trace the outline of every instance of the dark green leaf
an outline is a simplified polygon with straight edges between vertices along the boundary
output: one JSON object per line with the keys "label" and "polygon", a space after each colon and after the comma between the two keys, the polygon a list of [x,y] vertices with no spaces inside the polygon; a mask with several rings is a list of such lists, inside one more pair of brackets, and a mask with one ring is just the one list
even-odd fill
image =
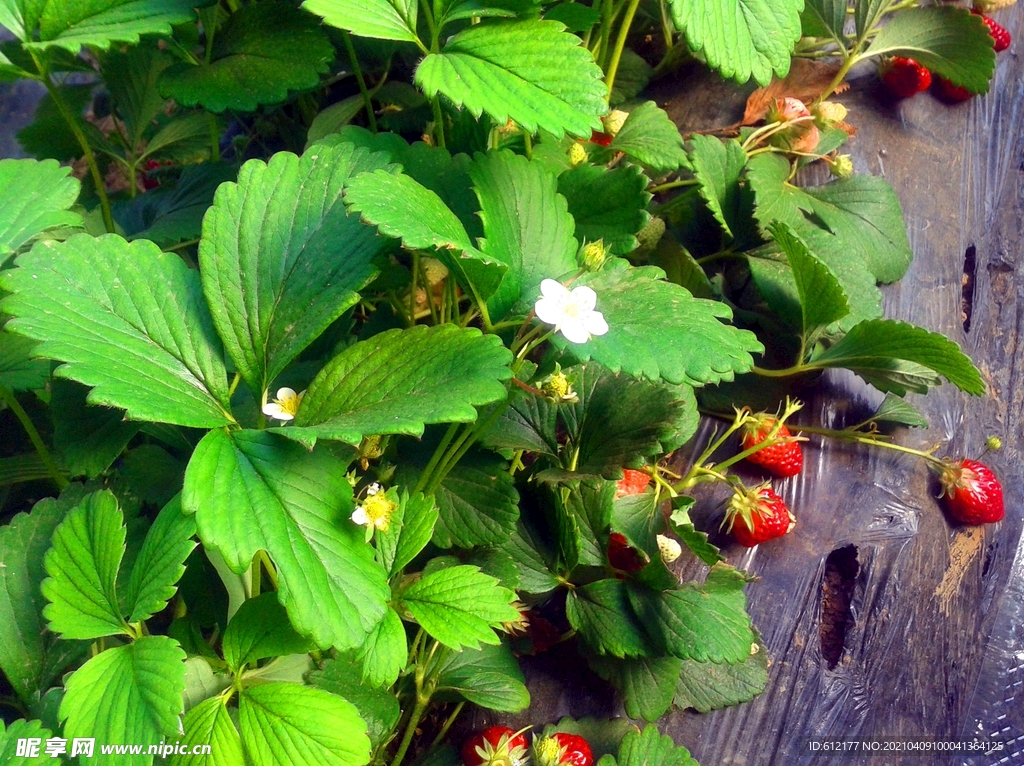
{"label": "dark green leaf", "polygon": [[[845,45],[843,34],[847,16],[849,0],[806,0],[803,15],[803,31],[805,36],[811,35],[825,37],[829,36]],[[858,7],[863,3],[857,2]]]}
{"label": "dark green leaf", "polygon": [[[78,54],[82,45],[105,50],[114,42],[138,44],[140,36],[154,34],[171,35],[173,25],[186,23],[195,20],[195,0],[94,0],[75,2],[68,0],[44,0],[40,2],[23,3],[20,18],[24,25],[17,32],[25,42],[25,48],[40,50],[53,47],[60,47],[72,54]],[[37,22],[39,26],[39,42],[32,42]]]}
{"label": "dark green leaf", "polygon": [[524,393],[516,393],[519,389],[513,389],[513,397],[510,405],[495,424],[482,438],[482,442],[489,447],[529,451],[554,456],[558,455],[559,447],[556,432],[556,414],[557,406],[545,399]]}
{"label": "dark green leaf", "polygon": [[307,652],[315,647],[309,639],[297,634],[292,627],[285,609],[281,606],[275,593],[269,592],[247,600],[232,618],[223,636],[222,648],[225,660],[232,671],[237,672],[250,663],[263,659]]}
{"label": "dark green leaf", "polygon": [[51,382],[50,412],[54,425],[53,442],[63,465],[71,476],[84,476],[93,478],[105,472],[120,455],[139,429],[138,424],[125,421],[123,410],[87,405],[88,388],[73,381],[56,379]]}
{"label": "dark green leaf", "polygon": [[639,167],[631,165],[623,166],[610,170],[602,166],[582,164],[561,174],[558,180],[558,191],[568,202],[568,211],[575,221],[577,236],[584,242],[602,241],[615,254],[623,255],[633,251],[637,246],[636,233],[640,231],[649,219],[646,209],[651,196],[646,191],[648,180]]}
{"label": "dark green leaf", "polygon": [[363,684],[359,667],[345,658],[327,660],[322,669],[309,674],[310,683],[345,699],[356,707],[360,716],[367,723],[367,733],[370,739],[371,748],[375,748],[386,742],[398,724],[400,713],[399,701],[395,695],[389,691],[370,687]]}
{"label": "dark green leaf", "polygon": [[680,708],[692,708],[702,713],[748,701],[764,691],[768,680],[768,652],[764,645],[757,642],[757,653],[750,653],[740,662],[732,664],[721,664],[683,660],[675,689],[674,704]]}
{"label": "dark green leaf", "polygon": [[651,80],[653,73],[653,69],[647,61],[627,46],[623,50],[609,102],[611,107],[617,106],[632,100],[646,89]]}
{"label": "dark green leaf", "polygon": [[357,94],[329,106],[319,112],[308,129],[306,147],[307,151],[315,143],[326,136],[335,133],[353,120],[363,108],[364,102],[361,95]]}
{"label": "dark green leaf", "polygon": [[44,359],[34,359],[32,353],[37,343],[29,338],[12,334],[0,329],[0,384],[12,391],[37,389],[45,386],[50,376],[50,362]]}
{"label": "dark green leaf", "polygon": [[668,173],[689,165],[679,129],[669,118],[666,112],[653,101],[648,101],[634,108],[610,144],[610,149],[623,153],[633,160],[650,169],[656,175]]}
{"label": "dark green leaf", "polygon": [[642,621],[634,612],[627,594],[627,585],[618,579],[602,579],[571,590],[566,603],[566,615],[570,624],[595,652],[621,658],[649,655],[652,648]]}
{"label": "dark green leaf", "polygon": [[521,592],[531,594],[543,594],[554,590],[559,584],[549,565],[550,552],[542,548],[543,542],[520,520],[515,531],[503,549],[510,554],[518,566],[520,578],[518,589]]}
{"label": "dark green leaf", "polygon": [[588,658],[588,662],[597,673],[610,682],[621,695],[626,715],[634,719],[656,721],[671,709],[682,660],[674,657],[666,657],[617,659],[595,655]]}
{"label": "dark green leaf", "polygon": [[892,393],[887,393],[870,420],[878,422],[898,423],[914,427],[929,428],[929,423],[922,413],[913,405]]}
{"label": "dark green leaf", "polygon": [[577,564],[599,567],[606,565],[606,549],[608,527],[610,523],[615,495],[615,483],[591,479],[578,482],[569,489],[567,499],[563,503],[560,492],[554,493],[559,516],[571,516],[574,522],[571,526],[573,533],[578,535],[578,557]]}
{"label": "dark green leaf", "polygon": [[514,529],[519,516],[519,495],[509,474],[505,462],[496,456],[481,452],[472,453],[458,463],[442,482],[436,493],[439,515],[433,536],[434,543],[443,548],[455,546],[463,548],[499,544],[508,540]]}
{"label": "dark green leaf", "polygon": [[682,495],[673,499],[673,511],[670,517],[673,529],[690,551],[708,566],[713,566],[724,559],[718,548],[708,542],[708,534],[695,528],[689,516],[688,509],[694,505],[695,501],[692,497]]}
{"label": "dark green leaf", "polygon": [[165,99],[160,95],[158,86],[161,73],[173,62],[173,58],[155,45],[143,45],[122,50],[115,49],[99,58],[104,82],[109,90],[118,115],[124,123],[131,147],[137,145],[165,105]]}
{"label": "dark green leaf", "polygon": [[433,669],[437,674],[437,691],[439,700],[463,699],[481,707],[502,712],[517,712],[529,706],[530,696],[517,661],[506,642],[491,646],[483,646],[479,650],[447,651]]}
{"label": "dark green leaf", "polygon": [[558,21],[565,25],[569,32],[585,33],[601,19],[599,9],[587,6],[578,2],[564,2],[551,6],[544,14],[544,19]]}
{"label": "dark green leaf", "polygon": [[134,493],[146,502],[161,506],[165,504],[182,489],[185,463],[172,456],[167,450],[155,444],[144,444],[127,452],[119,467],[119,473]]}
{"label": "dark green leaf", "polygon": [[128,621],[132,623],[147,619],[163,609],[176,592],[175,585],[185,571],[184,563],[196,545],[192,538],[195,534],[195,518],[182,514],[180,499],[176,498],[164,507],[151,527],[133,566],[127,595],[125,599],[129,616]]}
{"label": "dark green leaf", "polygon": [[741,213],[741,196],[740,179],[747,162],[747,154],[737,140],[720,140],[714,137],[696,134],[690,138],[689,156],[694,175],[699,183],[699,191],[711,212],[727,234],[734,236],[733,227],[743,227],[747,222],[738,220]]}

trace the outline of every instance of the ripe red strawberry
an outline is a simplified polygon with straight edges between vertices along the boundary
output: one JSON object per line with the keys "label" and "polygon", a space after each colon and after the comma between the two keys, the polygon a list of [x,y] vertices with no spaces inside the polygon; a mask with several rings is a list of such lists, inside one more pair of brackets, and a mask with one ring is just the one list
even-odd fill
{"label": "ripe red strawberry", "polygon": [[535,763],[539,766],[593,766],[594,760],[590,746],[582,736],[560,732],[547,737],[542,737],[534,742]]}
{"label": "ripe red strawberry", "polygon": [[941,77],[937,77],[937,87],[940,97],[947,101],[956,102],[960,102],[968,100],[975,95],[962,86],[958,86],[946,79]]}
{"label": "ripe red strawberry", "polygon": [[978,461],[970,459],[963,459],[953,462],[946,462],[940,478],[948,510],[957,521],[974,525],[1001,521],[1005,515],[1002,487],[998,479],[989,467]]}
{"label": "ripe red strawberry", "polygon": [[625,496],[642,494],[646,489],[650,482],[650,476],[646,472],[629,469],[623,469],[623,478],[617,482],[616,498],[620,498]]}
{"label": "ripe red strawberry", "polygon": [[931,72],[912,59],[901,57],[893,57],[883,62],[880,70],[881,78],[890,91],[898,98],[908,98],[929,88],[932,80]]}
{"label": "ripe red strawberry", "polygon": [[523,732],[514,732],[511,728],[504,726],[492,726],[470,737],[463,745],[461,755],[466,766],[520,766],[528,761],[528,744]]}
{"label": "ripe red strawberry", "polygon": [[[746,458],[750,462],[761,466],[774,475],[785,478],[798,474],[802,469],[803,461],[801,444],[796,441],[782,441],[755,452]],[[764,442],[776,422],[774,415],[755,415],[755,419],[745,425],[741,443],[744,451]],[[793,436],[787,426],[782,424],[775,438],[785,438]]]}
{"label": "ripe red strawberry", "polygon": [[980,16],[987,27],[993,39],[995,52],[1002,52],[1010,47],[1012,40],[1010,33],[1001,25],[993,19],[975,10],[971,10],[972,14]]}
{"label": "ripe red strawberry", "polygon": [[638,571],[648,564],[648,559],[642,552],[630,545],[626,537],[620,533],[614,532],[610,534],[607,555],[609,563],[613,568],[627,573]]}
{"label": "ripe red strawberry", "polygon": [[736,541],[747,548],[787,534],[795,527],[796,519],[782,500],[767,483],[759,487],[748,489],[744,492],[735,494],[730,502],[726,517],[726,521]]}
{"label": "ripe red strawberry", "polygon": [[590,138],[590,142],[602,146],[609,146],[613,139],[613,136],[607,133],[594,130]]}

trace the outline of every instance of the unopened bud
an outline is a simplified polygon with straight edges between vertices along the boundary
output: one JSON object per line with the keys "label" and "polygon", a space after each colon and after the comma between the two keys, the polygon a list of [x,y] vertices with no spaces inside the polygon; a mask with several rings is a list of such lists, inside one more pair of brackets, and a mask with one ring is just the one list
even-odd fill
{"label": "unopened bud", "polygon": [[577,166],[587,161],[588,157],[587,151],[581,143],[577,142],[573,142],[569,150],[569,161],[573,167]]}
{"label": "unopened bud", "polygon": [[854,170],[852,160],[849,155],[840,155],[829,161],[830,172],[836,177],[841,179],[848,178],[853,174]]}
{"label": "unopened bud", "polygon": [[587,244],[582,248],[581,257],[581,265],[586,271],[593,272],[599,271],[607,260],[608,252],[602,240],[598,240]]}
{"label": "unopened bud", "polygon": [[986,440],[986,446],[988,450],[993,451],[999,451],[1003,446],[1001,438],[997,436],[989,436]]}
{"label": "unopened bud", "polygon": [[556,362],[556,368],[554,372],[543,379],[540,383],[540,390],[544,393],[546,398],[555,403],[566,402],[574,402],[578,400],[578,396],[572,386],[572,380],[561,370],[560,365]]}

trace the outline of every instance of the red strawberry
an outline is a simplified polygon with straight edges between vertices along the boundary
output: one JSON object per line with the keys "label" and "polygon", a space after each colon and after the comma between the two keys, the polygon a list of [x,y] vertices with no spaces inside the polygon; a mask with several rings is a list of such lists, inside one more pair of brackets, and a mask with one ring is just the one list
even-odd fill
{"label": "red strawberry", "polygon": [[560,732],[547,737],[543,737],[534,741],[534,753],[537,766],[593,766],[594,760],[590,746],[582,736]]}
{"label": "red strawberry", "polygon": [[528,744],[523,732],[514,732],[511,728],[503,726],[492,726],[470,737],[463,745],[461,755],[466,766],[520,766],[528,761]]}
{"label": "red strawberry", "polygon": [[613,136],[607,133],[594,130],[590,138],[590,142],[602,146],[609,146],[613,139]]}
{"label": "red strawberry", "polygon": [[625,496],[642,494],[646,489],[650,481],[650,477],[646,472],[628,469],[623,469],[623,478],[617,482],[616,498],[620,498]]}
{"label": "red strawberry", "polygon": [[609,563],[613,568],[625,572],[635,572],[647,565],[648,561],[646,556],[640,551],[630,545],[626,537],[620,533],[614,532],[610,534],[607,555]]}
{"label": "red strawberry", "polygon": [[1012,40],[1010,33],[1001,25],[993,19],[977,11],[971,10],[972,14],[980,16],[987,27],[993,39],[995,52],[1002,52],[1010,47]]}
{"label": "red strawberry", "polygon": [[[756,452],[745,458],[750,462],[760,465],[774,475],[785,478],[798,474],[802,469],[803,461],[801,444],[796,441],[781,441]],[[744,451],[764,442],[776,422],[775,416],[761,414],[745,426],[741,444]],[[787,438],[792,436],[787,426],[783,423],[777,433],[776,438]]]}
{"label": "red strawberry", "polygon": [[962,459],[955,462],[946,462],[940,478],[948,509],[953,518],[963,523],[975,525],[1000,521],[1005,517],[1002,487],[998,479],[989,467],[978,461],[970,459]]}
{"label": "red strawberry", "polygon": [[796,519],[782,500],[767,483],[757,488],[751,488],[744,492],[735,494],[730,502],[726,517],[726,521],[736,541],[747,548],[787,534],[795,527]]}
{"label": "red strawberry", "polygon": [[932,80],[931,72],[912,59],[900,57],[893,57],[883,62],[880,70],[881,78],[890,91],[898,98],[908,98],[929,88]]}
{"label": "red strawberry", "polygon": [[937,86],[940,97],[948,101],[957,102],[967,101],[975,95],[962,86],[958,86],[942,77],[937,77]]}

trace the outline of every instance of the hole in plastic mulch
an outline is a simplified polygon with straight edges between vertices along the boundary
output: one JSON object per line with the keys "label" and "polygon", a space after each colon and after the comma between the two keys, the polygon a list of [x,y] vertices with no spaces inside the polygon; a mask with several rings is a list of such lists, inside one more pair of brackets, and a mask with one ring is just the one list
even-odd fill
{"label": "hole in plastic mulch", "polygon": [[853,623],[851,604],[856,579],[859,572],[858,551],[853,544],[831,551],[826,560],[822,590],[820,635],[822,655],[829,670],[833,670],[839,662],[842,656],[847,632]]}

